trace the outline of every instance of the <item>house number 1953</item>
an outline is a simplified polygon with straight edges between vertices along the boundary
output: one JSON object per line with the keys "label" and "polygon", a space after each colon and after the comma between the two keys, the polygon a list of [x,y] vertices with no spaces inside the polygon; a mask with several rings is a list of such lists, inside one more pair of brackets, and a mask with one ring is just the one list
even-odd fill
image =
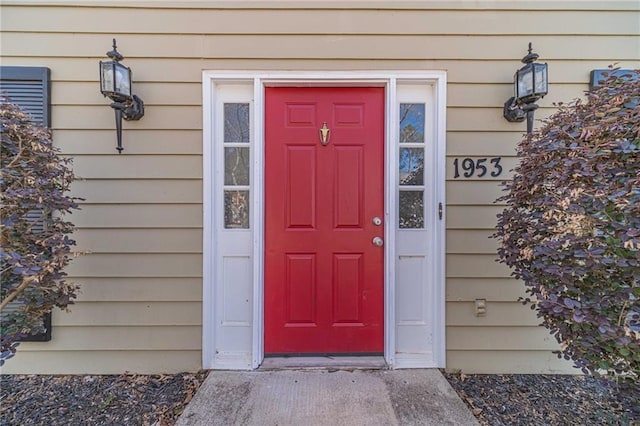
{"label": "house number 1953", "polygon": [[487,158],[467,158],[469,157],[460,159],[456,158],[453,162],[454,168],[454,178],[459,178],[462,176],[465,178],[470,178],[474,177],[481,178],[488,174],[492,177],[497,177],[502,174],[503,168],[501,164],[501,157]]}

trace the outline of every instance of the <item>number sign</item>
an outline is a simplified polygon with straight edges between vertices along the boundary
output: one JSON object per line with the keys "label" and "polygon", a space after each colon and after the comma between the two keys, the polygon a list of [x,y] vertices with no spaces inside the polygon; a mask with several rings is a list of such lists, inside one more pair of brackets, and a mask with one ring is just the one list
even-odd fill
{"label": "number sign", "polygon": [[500,176],[503,172],[503,168],[501,163],[502,157],[484,158],[472,158],[467,157],[463,158],[456,158],[453,160],[454,172],[454,179],[463,178],[477,178],[490,177],[495,178]]}

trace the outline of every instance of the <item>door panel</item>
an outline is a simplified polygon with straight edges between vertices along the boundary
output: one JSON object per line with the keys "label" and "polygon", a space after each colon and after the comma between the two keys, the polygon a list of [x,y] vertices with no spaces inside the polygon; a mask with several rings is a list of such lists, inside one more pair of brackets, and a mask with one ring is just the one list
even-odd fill
{"label": "door panel", "polygon": [[[373,237],[384,237],[384,226],[373,224],[373,217],[384,217],[384,88],[284,88],[266,88],[265,151],[265,353],[335,353],[382,352],[384,331],[384,248],[372,245]],[[328,143],[322,146],[320,132],[325,122],[329,130]]]}
{"label": "door panel", "polygon": [[286,326],[298,326],[302,325],[311,326],[316,326],[316,307],[315,303],[316,283],[316,256],[312,254],[286,254],[286,264],[287,268],[284,282],[286,286],[284,297],[285,310],[287,314],[285,318],[285,322]]}
{"label": "door panel", "polygon": [[286,157],[287,179],[284,185],[288,194],[285,206],[287,213],[287,218],[286,229],[315,229],[315,223],[316,203],[317,195],[316,191],[317,187],[316,154],[316,146],[286,146]]}
{"label": "door panel", "polygon": [[334,187],[335,225],[336,228],[362,228],[364,193],[363,188],[364,184],[363,175],[363,147],[358,146],[356,147],[336,147],[334,163],[335,167],[335,189]]}

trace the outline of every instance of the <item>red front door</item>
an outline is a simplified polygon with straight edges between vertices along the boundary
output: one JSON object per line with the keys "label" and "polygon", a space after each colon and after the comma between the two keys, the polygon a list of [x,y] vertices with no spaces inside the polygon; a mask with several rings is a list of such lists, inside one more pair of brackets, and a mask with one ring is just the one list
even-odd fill
{"label": "red front door", "polygon": [[265,350],[266,354],[287,353],[334,353],[383,352],[384,313],[384,248],[373,244],[373,239],[384,235],[384,88],[302,88],[280,87],[266,89],[265,160]]}

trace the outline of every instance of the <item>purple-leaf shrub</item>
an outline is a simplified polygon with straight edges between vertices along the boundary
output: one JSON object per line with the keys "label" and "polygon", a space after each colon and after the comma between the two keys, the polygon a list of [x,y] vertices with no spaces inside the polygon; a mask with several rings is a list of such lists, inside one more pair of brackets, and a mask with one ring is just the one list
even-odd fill
{"label": "purple-leaf shrub", "polygon": [[[54,306],[65,309],[76,296],[77,286],[65,281],[63,269],[72,258],[71,248],[76,242],[69,237],[73,230],[73,224],[62,219],[65,214],[78,207],[75,199],[65,195],[74,179],[70,164],[70,159],[62,157],[53,146],[49,130],[33,124],[28,115],[20,111],[18,107],[0,99],[1,174],[0,179],[0,241],[2,248],[0,252],[0,264],[1,282],[0,290],[2,313],[1,317],[0,364],[15,354],[19,341],[27,335],[43,331],[42,315],[50,312]],[[10,301],[13,306],[19,306],[18,310],[8,309]]]}
{"label": "purple-leaf shrub", "polygon": [[559,105],[557,112],[545,120],[541,129],[524,139],[518,146],[519,163],[512,181],[504,183],[506,194],[499,199],[508,205],[499,216],[496,236],[500,239],[499,260],[512,268],[512,275],[523,281],[532,298],[526,300],[561,345],[558,356],[571,360],[587,374],[605,374],[637,383],[640,378],[640,87],[637,70],[629,76],[619,78],[609,77],[602,86],[587,93],[587,99]]}

